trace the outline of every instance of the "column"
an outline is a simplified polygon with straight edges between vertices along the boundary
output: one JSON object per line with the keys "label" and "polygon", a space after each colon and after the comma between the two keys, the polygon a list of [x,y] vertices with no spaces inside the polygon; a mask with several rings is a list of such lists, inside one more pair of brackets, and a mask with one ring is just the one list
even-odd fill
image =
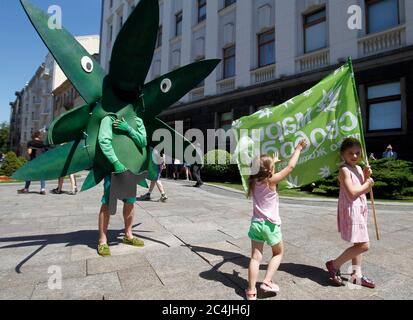
{"label": "column", "polygon": [[[218,7],[218,1],[213,1],[209,0],[211,1],[207,1],[207,15],[206,26],[205,53],[206,59],[216,59],[218,56]],[[215,95],[217,91],[217,87],[216,83],[217,79],[217,72],[215,68],[214,70],[205,80],[204,95],[207,96]]]}
{"label": "column", "polygon": [[169,72],[170,42],[172,29],[172,1],[163,1],[163,15],[162,19],[163,31],[162,43],[161,64],[161,74],[165,74]]}
{"label": "column", "polygon": [[295,58],[297,55],[297,40],[298,36],[297,27],[297,14],[296,2],[294,1],[275,0],[275,37],[276,59],[276,78],[278,78],[282,75],[293,75],[295,72]]}
{"label": "column", "polygon": [[253,32],[252,27],[252,15],[253,1],[237,1],[236,16],[236,87],[245,87],[250,85],[251,79],[251,73],[250,75],[252,54],[254,44],[252,36]]}
{"label": "column", "polygon": [[348,8],[355,3],[353,0],[344,0],[342,1],[329,1],[327,5],[327,18],[329,34],[330,62],[332,64],[337,64],[339,59],[345,59],[350,56],[356,59],[358,56],[358,39],[359,29],[351,30],[348,26],[348,19],[352,16],[348,14]]}
{"label": "column", "polygon": [[406,46],[413,45],[413,1],[409,0],[406,0],[405,3],[405,12],[406,18],[405,16],[406,30]]}
{"label": "column", "polygon": [[[193,8],[193,5],[196,3],[193,1],[187,1],[183,0],[183,15],[182,30],[181,53],[181,66],[187,65],[191,63],[192,35]],[[183,102],[189,102],[189,95],[187,94],[180,100]]]}

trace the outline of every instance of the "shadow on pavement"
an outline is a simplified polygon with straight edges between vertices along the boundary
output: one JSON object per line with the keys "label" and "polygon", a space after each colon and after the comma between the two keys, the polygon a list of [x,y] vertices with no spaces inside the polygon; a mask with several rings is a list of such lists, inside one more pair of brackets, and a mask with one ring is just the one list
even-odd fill
{"label": "shadow on pavement", "polygon": [[[0,254],[2,249],[41,246],[22,260],[15,268],[16,273],[21,273],[20,269],[24,264],[48,245],[55,244],[66,244],[66,247],[81,245],[85,245],[93,249],[97,248],[98,230],[82,230],[79,231],[57,234],[33,235],[29,236],[23,236],[0,238],[0,243],[9,242],[19,242],[19,243],[2,246],[0,248]],[[123,230],[108,230],[107,234],[109,245],[114,246],[120,244],[119,236],[123,235]],[[147,240],[161,244],[167,247],[171,247],[166,243],[143,235],[140,233],[149,233],[153,231],[134,230],[134,235],[142,239]],[[132,227],[135,228],[141,224],[137,224]]]}

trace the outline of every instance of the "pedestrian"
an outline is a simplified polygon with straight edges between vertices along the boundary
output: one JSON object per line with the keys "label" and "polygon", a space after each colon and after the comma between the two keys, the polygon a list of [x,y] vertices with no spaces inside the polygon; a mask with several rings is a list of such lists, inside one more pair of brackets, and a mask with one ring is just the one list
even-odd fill
{"label": "pedestrian", "polygon": [[[147,139],[146,130],[142,120],[138,117],[135,117],[136,126],[136,130],[131,127],[124,119],[120,120],[113,115],[108,115],[102,120],[99,132],[98,139],[99,145],[103,153],[112,165],[116,173],[121,173],[126,171],[127,169],[118,159],[112,145],[113,129],[120,131],[129,136],[139,148],[145,148],[147,145]],[[99,231],[98,254],[102,256],[110,256],[111,254],[107,238],[107,231],[110,218],[108,205],[110,196],[111,176],[109,175],[104,178],[104,193],[101,201],[102,203],[99,215],[99,221],[98,223]],[[123,213],[125,229],[125,233],[122,242],[125,244],[137,247],[144,247],[144,242],[133,235],[132,231],[134,216],[134,205],[136,197],[123,199],[124,204],[123,209]]]}
{"label": "pedestrian", "polygon": [[277,190],[277,185],[289,175],[291,174],[297,163],[301,152],[306,146],[306,142],[303,139],[297,146],[292,157],[289,162],[287,167],[279,172],[275,172],[275,164],[279,161],[277,155],[272,156],[264,155],[255,159],[259,173],[254,174],[249,177],[248,188],[248,196],[253,198],[253,215],[248,235],[251,240],[251,244],[252,250],[248,273],[248,287],[245,291],[247,300],[257,300],[257,295],[256,284],[259,272],[260,265],[263,255],[264,242],[272,248],[272,257],[268,265],[265,277],[260,287],[265,292],[269,292],[276,293],[280,291],[279,286],[272,282],[273,277],[281,262],[284,252],[281,229],[281,221],[279,213],[279,198]]}
{"label": "pedestrian", "polygon": [[173,175],[174,180],[178,180],[180,176],[180,173],[182,169],[182,164],[180,160],[175,158],[173,164],[174,164],[174,168]]}
{"label": "pedestrian", "polygon": [[[199,161],[195,161],[195,162],[192,166],[192,173],[193,177],[196,181],[196,185],[195,183],[194,187],[200,187],[203,185],[203,181],[202,181],[201,177],[202,161],[200,164]],[[200,143],[195,144],[196,152],[197,152],[199,156],[203,156],[203,152],[202,152]]]}
{"label": "pedestrian", "polygon": [[151,195],[156,185],[161,195],[160,201],[165,203],[168,198],[165,191],[162,183],[161,180],[162,171],[167,168],[166,167],[166,160],[165,155],[163,151],[160,153],[155,149],[153,149],[153,158],[158,166],[158,174],[156,180],[152,181],[151,181],[149,189],[147,193],[141,197],[136,200],[140,200],[147,201],[151,200]]}
{"label": "pedestrian", "polygon": [[[30,161],[34,160],[35,158],[39,156],[47,150],[47,145],[41,140],[42,138],[42,133],[39,131],[35,131],[32,136],[32,140],[28,142],[26,152],[28,156]],[[31,183],[31,181],[27,181],[25,182],[25,186],[23,189],[17,190],[18,194],[28,194]],[[40,183],[41,184],[40,189],[40,194],[42,195],[46,195],[46,182],[43,180],[41,180]]]}
{"label": "pedestrian", "polygon": [[383,154],[383,158],[392,158],[397,159],[397,152],[394,152],[392,147],[393,146],[389,144],[386,149],[384,153]]}
{"label": "pedestrian", "polygon": [[336,259],[328,261],[326,265],[331,280],[335,285],[339,286],[343,285],[343,281],[340,275],[340,267],[348,261],[352,261],[352,266],[351,283],[371,288],[375,287],[374,281],[363,275],[361,267],[362,258],[362,254],[369,250],[369,237],[367,227],[368,209],[366,195],[373,187],[374,182],[371,178],[372,173],[371,168],[367,166],[362,170],[358,164],[362,158],[362,150],[361,143],[357,140],[353,138],[348,138],[343,141],[340,150],[341,157],[344,163],[339,170],[339,177],[340,189],[337,212],[338,230],[341,234],[343,240],[353,245],[347,249]]}
{"label": "pedestrian", "polygon": [[[75,176],[74,174],[70,174],[69,176],[71,187],[71,191],[67,194],[71,195],[75,195],[78,193],[78,189]],[[54,189],[51,190],[51,193],[56,194],[62,194],[63,192],[64,177],[62,177],[58,179],[58,187]]]}

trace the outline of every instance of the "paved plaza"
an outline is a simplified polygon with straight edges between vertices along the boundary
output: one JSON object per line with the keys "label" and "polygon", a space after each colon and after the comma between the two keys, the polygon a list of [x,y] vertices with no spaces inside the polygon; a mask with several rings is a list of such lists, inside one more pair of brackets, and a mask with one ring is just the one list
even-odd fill
{"label": "paved plaza", "polygon": [[[21,185],[0,185],[0,299],[176,299],[237,300],[244,299],[250,250],[250,241],[247,236],[250,221],[251,201],[245,199],[240,193],[210,186],[199,189],[192,187],[192,182],[164,180],[169,200],[165,203],[158,202],[158,190],[153,193],[154,201],[136,203],[134,233],[145,241],[145,248],[135,248],[121,244],[123,223],[121,202],[118,206],[118,214],[111,219],[109,237],[113,257],[101,258],[96,254],[98,211],[102,190],[101,186],[75,196],[49,194],[43,197],[38,194],[17,195],[16,191]],[[378,287],[374,290],[347,285],[339,288],[330,286],[324,266],[325,261],[340,254],[346,247],[336,230],[336,201],[282,198],[280,207],[285,245],[285,256],[275,279],[281,289],[278,295],[265,295],[259,291],[258,299],[413,299],[413,204],[378,204],[377,209],[382,239],[376,242],[371,218],[370,223],[371,251],[366,254],[363,265],[364,273],[376,281]],[[60,270],[63,279],[61,289],[50,290],[50,277],[56,275],[55,270]],[[270,258],[270,250],[266,246],[264,263]],[[261,281],[267,265],[262,264],[260,274]],[[48,183],[48,189],[55,188],[55,183]],[[34,184],[31,191],[38,191],[38,185]],[[138,186],[138,193],[142,194],[146,191]],[[348,265],[341,272],[346,273]]]}

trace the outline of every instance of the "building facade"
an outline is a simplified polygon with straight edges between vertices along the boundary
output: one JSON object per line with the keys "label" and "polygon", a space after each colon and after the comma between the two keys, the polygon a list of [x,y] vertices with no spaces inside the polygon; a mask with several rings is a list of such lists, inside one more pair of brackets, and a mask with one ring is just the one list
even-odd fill
{"label": "building facade", "polygon": [[[19,94],[15,102],[11,103],[11,125],[13,129],[10,135],[10,143],[20,156],[25,154],[27,142],[31,140],[32,134],[37,131],[47,132],[48,128],[55,117],[65,110],[62,108],[57,112],[55,109],[56,100],[52,93],[61,86],[70,86],[69,90],[73,91],[73,106],[82,105],[84,101],[79,97],[79,95],[67,79],[63,72],[51,54],[49,53],[30,81],[26,85]],[[98,55],[99,51],[99,36],[97,35],[75,37],[78,41],[91,55]],[[64,99],[68,100],[67,93]]]}
{"label": "building facade", "polygon": [[[160,116],[163,120],[171,124],[178,120],[184,121],[187,127],[198,128],[202,130],[223,128],[228,129],[233,120],[252,113],[269,104],[277,105],[305,91],[346,61],[346,57],[352,57],[361,105],[368,151],[379,157],[388,144],[392,144],[401,158],[413,160],[411,142],[413,135],[413,1],[405,0],[231,0],[160,0],[160,21],[157,44],[147,82],[181,66],[206,58],[219,58],[223,61],[207,79],[177,103]],[[102,0],[101,63],[107,70],[110,63],[110,55],[116,35],[138,2],[133,0]]]}

